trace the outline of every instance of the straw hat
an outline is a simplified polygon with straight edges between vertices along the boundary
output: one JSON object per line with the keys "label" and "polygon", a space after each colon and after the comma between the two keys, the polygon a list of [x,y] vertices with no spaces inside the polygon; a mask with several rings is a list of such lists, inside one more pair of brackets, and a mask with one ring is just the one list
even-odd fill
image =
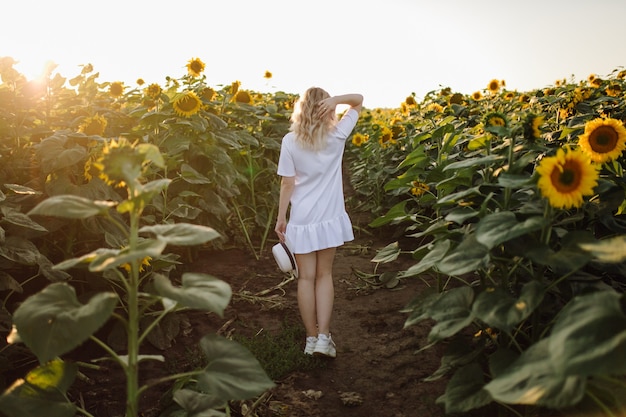
{"label": "straw hat", "polygon": [[272,247],[272,252],[277,264],[282,272],[293,272],[297,278],[298,276],[298,269],[295,257],[289,248],[287,243],[280,242]]}

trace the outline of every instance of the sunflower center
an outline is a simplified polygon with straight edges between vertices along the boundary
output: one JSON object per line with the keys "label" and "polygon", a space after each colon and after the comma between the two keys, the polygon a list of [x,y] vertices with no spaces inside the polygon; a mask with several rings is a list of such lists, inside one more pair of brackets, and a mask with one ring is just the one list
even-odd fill
{"label": "sunflower center", "polygon": [[554,187],[561,193],[567,193],[574,190],[577,190],[581,181],[581,168],[573,161],[568,161],[562,166],[562,170],[557,167],[552,171],[551,177],[551,181]]}
{"label": "sunflower center", "polygon": [[189,112],[194,110],[197,104],[196,100],[193,98],[188,96],[186,97],[181,98],[178,104],[179,108],[183,111]]}
{"label": "sunflower center", "polygon": [[593,131],[589,136],[589,144],[592,150],[597,153],[607,153],[612,151],[616,148],[618,141],[618,134],[613,127],[609,126],[600,126]]}

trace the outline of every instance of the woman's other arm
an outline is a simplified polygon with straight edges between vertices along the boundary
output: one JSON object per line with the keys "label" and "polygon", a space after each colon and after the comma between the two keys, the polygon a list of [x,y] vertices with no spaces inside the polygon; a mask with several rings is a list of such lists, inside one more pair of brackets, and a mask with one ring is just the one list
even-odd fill
{"label": "woman's other arm", "polygon": [[277,219],[275,231],[280,241],[284,243],[287,223],[287,211],[295,186],[295,177],[282,177],[281,181],[279,203]]}

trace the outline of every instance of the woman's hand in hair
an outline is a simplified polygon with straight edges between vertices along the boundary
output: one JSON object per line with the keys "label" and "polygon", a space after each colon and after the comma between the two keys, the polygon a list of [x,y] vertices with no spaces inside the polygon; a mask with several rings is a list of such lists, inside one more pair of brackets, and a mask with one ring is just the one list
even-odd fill
{"label": "woman's hand in hair", "polygon": [[318,109],[317,113],[318,117],[322,118],[327,116],[335,112],[337,104],[334,97],[329,97],[317,102]]}

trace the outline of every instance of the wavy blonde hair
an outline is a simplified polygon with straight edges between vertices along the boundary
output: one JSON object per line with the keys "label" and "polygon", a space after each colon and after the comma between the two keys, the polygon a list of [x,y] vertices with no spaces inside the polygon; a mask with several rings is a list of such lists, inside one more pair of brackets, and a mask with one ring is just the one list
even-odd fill
{"label": "wavy blonde hair", "polygon": [[290,130],[294,132],[296,136],[296,140],[303,148],[317,151],[325,148],[328,132],[335,126],[336,118],[334,111],[328,117],[320,118],[318,115],[318,103],[324,99],[330,97],[329,93],[321,88],[315,87],[311,87],[300,97],[295,106],[294,111],[291,117],[291,125]]}

